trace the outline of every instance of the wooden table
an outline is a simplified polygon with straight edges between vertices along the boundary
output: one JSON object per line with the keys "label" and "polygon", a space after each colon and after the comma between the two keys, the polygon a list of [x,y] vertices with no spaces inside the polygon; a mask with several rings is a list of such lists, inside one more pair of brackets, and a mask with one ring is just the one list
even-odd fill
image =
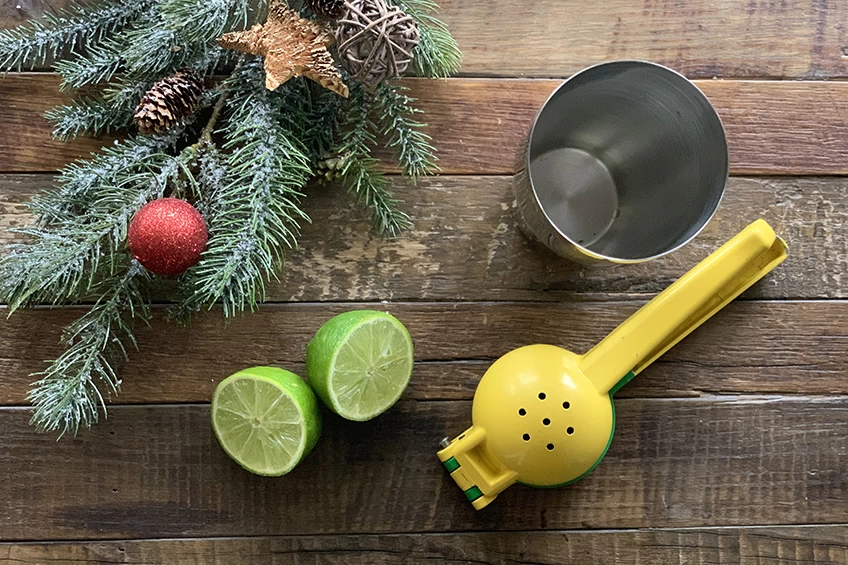
{"label": "wooden table", "polygon": [[[430,122],[444,175],[412,187],[396,182],[416,227],[396,241],[379,241],[343,192],[316,188],[309,198],[310,225],[262,311],[224,326],[218,311],[200,318],[188,331],[166,324],[160,314],[122,373],[125,383],[105,422],[71,440],[36,434],[27,424],[27,375],[58,354],[59,328],[80,313],[74,308],[26,312],[0,323],[0,537],[1,564],[431,564],[435,563],[574,564],[848,564],[848,236],[848,3],[834,0],[532,0],[442,0],[444,15],[466,55],[462,76],[447,81],[408,81]],[[513,157],[534,111],[562,78],[587,65],[617,58],[647,59],[668,65],[695,79],[715,104],[728,129],[733,177],[718,214],[698,240],[668,258],[640,266],[587,270],[558,259],[523,238],[516,228],[510,185]],[[579,484],[555,491],[512,487],[489,509],[476,514],[435,459],[436,442],[467,425],[474,386],[491,360],[516,346],[543,341],[583,351],[717,246],[755,218],[764,217],[789,241],[789,260],[620,392],[618,432],[603,465]],[[208,400],[218,380],[254,363],[278,365],[302,373],[305,343],[322,322],[342,310],[373,306],[388,309],[409,326],[419,362],[410,389],[396,409],[368,424],[353,424],[327,416],[322,440],[300,468],[285,478],[258,478],[243,471],[221,451],[210,431]],[[65,162],[100,146],[102,141],[52,142],[42,112],[62,99],[52,74],[12,74],[0,82],[0,225],[17,227],[28,220],[22,204]],[[44,9],[40,1],[2,0],[0,25],[9,26]]]}

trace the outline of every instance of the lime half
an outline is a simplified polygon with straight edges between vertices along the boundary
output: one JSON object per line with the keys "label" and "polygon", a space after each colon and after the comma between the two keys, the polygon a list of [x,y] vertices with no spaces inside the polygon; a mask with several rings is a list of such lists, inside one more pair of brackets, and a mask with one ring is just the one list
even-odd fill
{"label": "lime half", "polygon": [[223,380],[216,388],[212,402],[211,415],[214,432],[226,453],[247,470],[258,475],[279,476],[288,473],[309,453],[316,443],[320,434],[321,422],[316,398],[307,384],[297,375],[281,369],[269,367],[256,367],[241,371]]}
{"label": "lime half", "polygon": [[333,318],[324,324],[307,347],[307,371],[310,383],[317,394],[329,408],[346,419],[357,421],[369,420],[382,413],[395,404],[408,385],[413,369],[413,344],[407,329],[394,317],[387,313],[368,310],[362,310],[344,313]]}

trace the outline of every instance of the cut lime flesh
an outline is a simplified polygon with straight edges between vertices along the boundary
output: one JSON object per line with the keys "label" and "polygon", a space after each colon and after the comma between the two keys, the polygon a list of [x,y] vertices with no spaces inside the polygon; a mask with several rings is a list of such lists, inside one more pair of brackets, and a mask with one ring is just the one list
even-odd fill
{"label": "cut lime flesh", "polygon": [[237,462],[248,471],[261,475],[276,476],[285,474],[292,470],[314,446],[320,431],[320,418],[314,396],[305,383],[296,375],[280,369],[262,367],[246,370],[229,377],[220,383],[215,392],[212,405],[212,422],[215,433],[224,450]]}
{"label": "cut lime flesh", "polygon": [[356,311],[340,315],[325,324],[310,344],[307,353],[307,366],[310,382],[324,402],[334,411],[345,418],[357,421],[368,420],[382,413],[395,404],[408,385],[413,369],[413,346],[408,331],[396,318],[383,312],[367,311]]}

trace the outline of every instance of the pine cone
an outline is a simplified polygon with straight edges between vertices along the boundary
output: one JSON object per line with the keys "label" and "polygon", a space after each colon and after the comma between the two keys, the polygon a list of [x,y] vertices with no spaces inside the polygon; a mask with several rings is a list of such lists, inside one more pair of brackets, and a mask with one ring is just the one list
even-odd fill
{"label": "pine cone", "polygon": [[180,123],[197,111],[204,88],[202,79],[195,70],[186,69],[178,72],[155,83],[142,98],[134,114],[134,119],[141,132],[146,134],[161,133]]}
{"label": "pine cone", "polygon": [[350,157],[349,154],[344,155],[330,154],[325,154],[318,160],[315,172],[315,176],[319,184],[330,184],[343,178],[342,172]]}
{"label": "pine cone", "polygon": [[324,18],[334,20],[339,18],[345,11],[345,0],[307,0],[308,6],[312,12]]}

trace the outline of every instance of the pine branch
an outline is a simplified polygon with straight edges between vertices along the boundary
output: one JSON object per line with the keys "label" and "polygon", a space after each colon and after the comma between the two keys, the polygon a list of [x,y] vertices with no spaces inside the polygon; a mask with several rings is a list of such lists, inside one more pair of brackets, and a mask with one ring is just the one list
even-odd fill
{"label": "pine branch", "polygon": [[407,88],[396,83],[384,82],[379,86],[375,96],[375,104],[382,127],[381,133],[386,139],[386,146],[395,149],[395,155],[405,174],[416,183],[419,176],[433,174],[440,169],[436,164],[438,158],[435,154],[435,149],[430,142],[432,138],[421,131],[426,125],[414,119],[414,115],[422,112],[411,105],[417,100],[406,95]]}
{"label": "pine branch", "polygon": [[[138,103],[151,86],[153,75],[145,73],[148,79],[134,79],[130,76],[124,76],[105,87],[101,93],[82,98],[65,105],[55,107],[45,113],[45,117],[54,124],[53,137],[64,141],[83,135],[102,135],[113,131],[130,127],[133,122],[133,116]],[[196,69],[200,74],[204,75],[229,62],[231,58],[230,52],[214,46],[200,52],[195,59],[184,61],[185,66]],[[90,79],[97,83],[101,77],[94,76],[98,69],[93,68],[86,69],[81,65],[78,75],[68,76],[64,84],[70,87],[84,86],[83,82]],[[122,59],[119,55],[118,65],[122,65]],[[76,73],[77,69],[69,72]]]}
{"label": "pine branch", "polygon": [[165,145],[167,138],[157,138],[156,141],[130,139],[90,161],[77,163],[68,167],[60,179],[60,187],[31,202],[31,209],[41,217],[36,226],[13,231],[28,236],[29,242],[9,246],[9,253],[0,260],[0,300],[9,305],[10,313],[23,306],[44,303],[73,303],[90,296],[99,277],[112,275],[116,268],[116,259],[124,248],[128,224],[138,209],[147,202],[163,195],[170,185],[180,184],[188,157],[178,158],[154,152],[158,145]]}
{"label": "pine branch", "polygon": [[[309,159],[300,145],[285,126],[286,118],[280,96],[264,89],[264,73],[260,62],[254,59],[236,69],[226,85],[231,95],[226,105],[226,124],[223,129],[225,140],[223,148],[231,152],[222,159],[216,155],[201,176],[203,184],[214,183],[215,190],[203,189],[210,239],[198,265],[189,270],[181,280],[182,299],[171,313],[180,318],[220,301],[227,318],[247,308],[253,309],[265,296],[264,278],[271,278],[282,263],[284,251],[295,246],[299,222],[309,220],[299,207],[300,192],[310,175]],[[285,84],[280,90],[285,91],[293,85]]]}
{"label": "pine branch", "polygon": [[74,101],[66,105],[55,107],[45,113],[45,118],[54,123],[53,138],[65,141],[84,134],[95,135],[100,135],[119,129],[129,127],[132,123],[133,111],[137,102],[134,95],[136,89],[132,89],[112,97],[108,95],[97,95]]}
{"label": "pine branch", "polygon": [[164,134],[131,138],[116,143],[91,159],[77,161],[66,166],[59,175],[56,188],[38,196],[30,204],[30,208],[38,218],[37,225],[43,227],[86,218],[94,202],[113,191],[112,186],[125,186],[127,180],[140,173],[150,173],[157,164],[168,158],[164,153],[174,148],[183,133],[180,128]]}
{"label": "pine branch", "polygon": [[0,289],[4,302],[8,302],[11,313],[23,305],[45,302],[55,304],[64,303],[71,299],[75,301],[90,291],[94,283],[93,274],[102,269],[104,258],[108,264],[104,269],[112,271],[113,266],[110,261],[114,252],[113,239],[108,237],[111,226],[106,223],[82,227],[64,226],[50,231],[38,228],[27,228],[16,231],[29,237],[31,241],[25,244],[17,244],[9,247],[9,253],[0,263],[0,274],[4,278],[0,283]]}
{"label": "pine branch", "polygon": [[[309,152],[309,148],[304,141],[307,137],[307,130],[312,126],[309,122],[311,109],[310,96],[310,86],[307,80],[297,79],[288,82],[286,88],[278,89],[270,93],[274,105],[276,106],[280,125],[288,132],[290,137],[298,141],[301,148],[304,152]],[[325,92],[331,92],[321,87]],[[336,93],[330,93],[340,98]]]}
{"label": "pine branch", "polygon": [[31,237],[28,243],[11,246],[9,252],[0,262],[0,299],[9,304],[10,313],[22,306],[40,303],[72,303],[97,297],[95,305],[88,313],[67,328],[62,341],[68,349],[40,375],[29,397],[36,409],[31,422],[41,431],[77,432],[81,425],[87,427],[98,420],[101,407],[105,411],[104,394],[118,393],[120,382],[112,366],[115,360],[126,355],[124,342],[135,344],[130,324],[135,317],[147,321],[149,313],[136,281],[149,277],[135,261],[128,263],[125,240],[129,222],[138,209],[147,202],[163,195],[168,188],[185,185],[184,175],[190,175],[187,165],[190,156],[183,152],[177,158],[158,152],[173,145],[180,132],[170,135],[126,140],[89,161],[80,161],[66,168],[57,189],[34,201],[31,208],[41,216],[40,225],[18,231]]}
{"label": "pine branch", "polygon": [[[131,126],[134,112],[140,100],[150,87],[153,81],[162,77],[149,72],[124,75],[105,87],[102,92],[52,109],[45,114],[46,118],[54,123],[54,138],[65,140],[84,134],[99,135]],[[193,53],[164,63],[164,67],[188,66],[195,69],[203,75],[213,71],[230,60],[231,53],[216,46],[197,50]],[[94,67],[86,68],[84,63],[76,60],[66,64],[65,70],[70,73],[66,78],[66,85],[71,86],[83,86],[86,81],[98,82],[102,78],[108,78],[106,74],[96,75],[103,70]],[[119,66],[123,66],[123,56],[116,53],[117,59],[114,63]],[[79,67],[70,68],[79,62]],[[133,49],[140,48],[137,44]]]}
{"label": "pine branch", "polygon": [[372,209],[372,222],[377,230],[386,237],[396,237],[412,225],[411,220],[407,214],[398,208],[403,201],[396,199],[388,187],[388,182],[385,176],[378,168],[379,160],[368,157],[350,157],[343,169],[344,178],[351,191],[357,195],[357,201]]}
{"label": "pine branch", "polygon": [[73,101],[66,105],[55,107],[45,113],[45,118],[54,124],[53,137],[62,141],[68,140],[87,133],[97,135],[130,125],[132,120],[132,114],[125,112],[116,112],[112,104],[102,96],[94,96],[81,100]]}
{"label": "pine branch", "polygon": [[160,18],[158,12],[154,10],[152,14],[138,21],[136,25],[126,31],[125,38],[127,45],[122,54],[124,58],[128,74],[139,77],[145,77],[155,80],[166,74],[169,69],[175,68],[183,62],[187,46],[181,42],[173,30],[161,26]]}
{"label": "pine branch", "polygon": [[225,49],[215,45],[210,45],[196,52],[192,58],[187,59],[183,66],[192,68],[203,75],[212,74],[221,69],[230,69],[237,64],[240,54],[232,50]]}
{"label": "pine branch", "polygon": [[139,289],[138,280],[147,278],[146,271],[133,260],[124,271],[107,277],[91,290],[101,296],[89,312],[65,328],[62,340],[67,349],[42,372],[32,375],[40,378],[33,386],[28,398],[35,407],[31,422],[40,432],[60,430],[60,437],[69,432],[77,433],[80,426],[89,427],[98,421],[101,408],[105,416],[106,410],[104,395],[118,394],[121,382],[113,366],[114,361],[127,358],[125,342],[136,346],[131,324],[135,318],[149,324],[150,311]]}
{"label": "pine branch", "polygon": [[215,205],[220,199],[220,195],[225,186],[226,178],[226,158],[211,141],[201,140],[196,150],[195,162],[197,163],[197,181],[199,188],[199,193],[195,203],[198,210],[205,219],[211,217]]}
{"label": "pine branch", "polygon": [[127,75],[136,80],[147,79],[156,80],[182,67],[190,66],[198,69],[217,66],[224,52],[218,45],[202,42],[189,42],[176,31],[163,25],[163,15],[161,11],[161,4],[157,4],[122,34],[127,47],[122,51]]}
{"label": "pine branch", "polygon": [[115,130],[129,127],[132,123],[134,111],[142,97],[152,85],[152,80],[135,79],[124,75],[110,83],[99,93],[73,101],[66,105],[55,107],[45,113],[45,117],[54,124],[53,137],[65,141],[84,134],[91,135],[101,135]]}
{"label": "pine branch", "polygon": [[191,193],[185,196],[191,200],[204,218],[209,217],[210,213],[209,204],[215,200],[223,184],[225,171],[223,157],[214,142],[213,137],[218,122],[222,116],[230,91],[218,87],[204,92],[214,103],[211,114],[206,124],[201,131],[197,141],[183,150],[178,158],[184,161],[188,166],[197,171],[196,175],[191,181]]}
{"label": "pine branch", "polygon": [[163,0],[160,7],[165,25],[176,33],[186,41],[192,43],[209,43],[224,33],[236,29],[243,29],[247,25],[249,13],[249,0]]}
{"label": "pine branch", "polygon": [[125,46],[118,41],[107,39],[100,44],[89,46],[84,53],[72,53],[69,58],[55,63],[54,68],[64,78],[59,90],[68,91],[111,80],[123,66],[123,59],[120,52]]}
{"label": "pine branch", "polygon": [[10,246],[8,255],[0,261],[0,296],[12,312],[22,306],[44,303],[60,304],[77,302],[88,296],[102,274],[111,275],[115,270],[115,258],[124,247],[128,224],[137,210],[147,202],[163,194],[169,182],[177,176],[178,170],[173,164],[173,157],[171,163],[154,166],[155,158],[148,161],[152,170],[125,175],[120,183],[97,186],[97,195],[90,195],[88,202],[89,208],[84,216],[69,216],[46,227],[32,227],[14,231],[29,236],[30,242]]}
{"label": "pine branch", "polygon": [[388,188],[388,182],[378,168],[379,161],[371,155],[371,150],[376,144],[375,132],[379,130],[372,117],[374,113],[373,104],[360,85],[351,90],[347,112],[342,127],[342,140],[338,152],[342,165],[340,172],[349,188],[356,195],[357,200],[372,210],[372,221],[376,229],[385,236],[394,237],[411,225],[410,217],[399,209],[400,200],[394,198]]}
{"label": "pine branch", "polygon": [[308,107],[306,111],[303,142],[310,151],[314,162],[316,162],[330,153],[337,139],[341,124],[340,122],[345,106],[345,99],[323,87],[309,82],[307,92]]}
{"label": "pine branch", "polygon": [[389,4],[398,6],[414,19],[418,25],[420,36],[420,41],[415,52],[415,67],[418,75],[433,78],[446,78],[456,73],[461,66],[462,54],[455,40],[450,33],[446,25],[435,16],[441,8],[433,0],[388,0]]}
{"label": "pine branch", "polygon": [[232,64],[236,56],[234,52],[222,48],[213,42],[187,41],[179,32],[164,25],[163,16],[158,5],[126,30],[122,37],[126,46],[121,52],[124,70],[127,80],[153,82],[171,74],[182,68],[192,68],[204,76],[221,67]]}
{"label": "pine branch", "polygon": [[96,44],[111,33],[120,29],[136,18],[144,10],[153,3],[153,0],[116,0],[111,2],[103,3],[99,2],[95,5],[77,5],[56,15],[47,15],[43,22],[34,20],[12,29],[0,31],[0,69],[20,71],[25,68],[32,68],[57,57],[67,50],[77,49]]}
{"label": "pine branch", "polygon": [[207,123],[202,130],[200,136],[199,143],[209,145],[213,145],[213,136],[219,120],[222,114],[230,94],[229,90],[224,90],[219,93],[211,114]]}

